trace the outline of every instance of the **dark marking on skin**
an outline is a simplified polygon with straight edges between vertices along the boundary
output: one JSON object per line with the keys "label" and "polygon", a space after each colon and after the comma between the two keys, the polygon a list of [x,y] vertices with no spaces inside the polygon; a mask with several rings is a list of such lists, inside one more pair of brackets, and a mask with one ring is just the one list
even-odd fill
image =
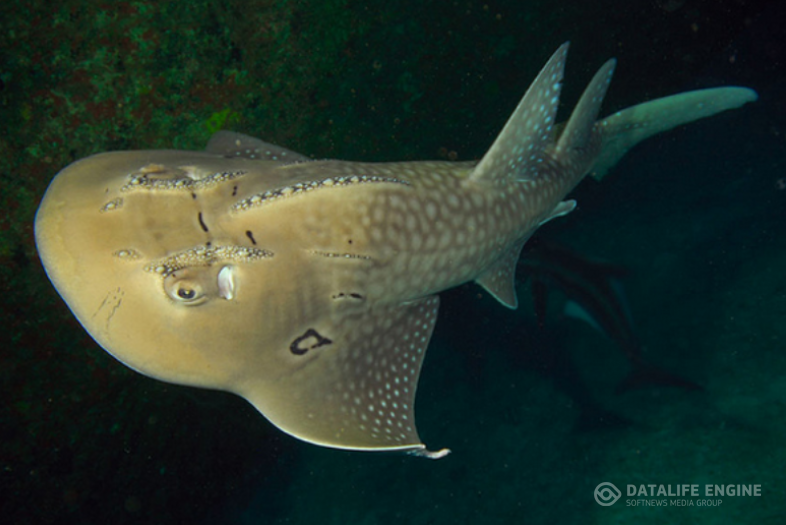
{"label": "dark marking on skin", "polygon": [[333,295],[332,298],[333,300],[339,299],[350,298],[358,300],[363,300],[364,298],[361,294],[355,293],[348,293],[340,292],[340,293]]}
{"label": "dark marking on skin", "polygon": [[103,309],[107,302],[110,296],[108,295],[107,295],[99,306],[95,313],[93,314],[92,318],[94,319],[99,312]]}
{"label": "dark marking on skin", "polygon": [[236,185],[234,185],[232,195],[233,197],[236,196],[238,188],[238,186]]}
{"label": "dark marking on skin", "polygon": [[348,240],[348,244],[352,245],[351,244],[353,243],[352,239],[350,239]]}
{"label": "dark marking on skin", "polygon": [[313,328],[309,328],[304,334],[294,340],[290,345],[290,351],[295,355],[304,355],[310,350],[317,348],[324,345],[332,344],[332,340],[324,337]]}
{"label": "dark marking on skin", "polygon": [[201,212],[199,212],[198,217],[199,222],[201,227],[205,232],[209,232],[209,230],[207,226],[203,220],[203,217]]}
{"label": "dark marking on skin", "polygon": [[248,229],[245,233],[247,237],[251,240],[252,244],[256,245],[257,243],[255,240],[254,236],[253,238],[253,233],[249,230]]}
{"label": "dark marking on skin", "polygon": [[121,305],[124,295],[124,291],[118,287],[114,291],[108,292],[106,296],[92,317],[95,318],[105,307],[109,307],[111,303],[111,309],[105,319],[105,328],[109,331],[109,326],[112,318]]}
{"label": "dark marking on skin", "polygon": [[122,298],[119,298],[114,306],[111,311],[106,320],[106,326],[108,327],[110,323],[112,318],[121,305],[122,303]]}
{"label": "dark marking on skin", "polygon": [[207,243],[206,241],[206,247],[209,248],[213,245],[212,244],[209,240]]}
{"label": "dark marking on skin", "polygon": [[193,193],[192,191],[191,196],[192,194],[192,199],[195,199],[193,200],[197,199],[197,197],[196,193]]}

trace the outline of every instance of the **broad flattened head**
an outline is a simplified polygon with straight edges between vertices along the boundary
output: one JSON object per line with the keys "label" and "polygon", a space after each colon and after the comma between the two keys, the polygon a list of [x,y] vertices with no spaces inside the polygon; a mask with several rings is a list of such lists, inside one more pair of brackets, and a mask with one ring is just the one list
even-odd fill
{"label": "broad flattened head", "polygon": [[[302,204],[316,198],[313,210],[333,209],[357,188],[366,193],[374,178],[328,184],[319,162],[292,169],[279,164],[207,153],[168,151],[106,153],[69,165],[54,178],[37,212],[35,228],[39,253],[50,279],[83,326],[102,347],[128,366],[148,376],[175,383],[226,390],[245,397],[278,427],[302,440],[340,449],[407,450],[433,457],[420,442],[414,422],[414,398],[421,365],[436,318],[437,298],[426,298],[403,305],[370,305],[368,293],[356,278],[374,261],[361,253],[351,257],[327,245],[314,250],[312,229],[303,227],[303,217],[311,207]],[[254,195],[275,196],[255,205]],[[305,187],[303,191],[275,189]]]}
{"label": "broad flattened head", "polygon": [[220,208],[235,201],[230,196],[245,173],[242,158],[230,161],[203,153],[168,151],[102,153],[79,161],[62,170],[49,187],[36,216],[35,228],[38,251],[51,280],[86,330],[109,352],[131,367],[147,375],[174,382],[225,389],[242,365],[238,352],[226,351],[222,363],[206,349],[227,347],[227,332],[241,329],[242,322],[230,312],[241,307],[234,299],[241,275],[273,254],[255,246],[241,233],[242,240],[220,231]]}

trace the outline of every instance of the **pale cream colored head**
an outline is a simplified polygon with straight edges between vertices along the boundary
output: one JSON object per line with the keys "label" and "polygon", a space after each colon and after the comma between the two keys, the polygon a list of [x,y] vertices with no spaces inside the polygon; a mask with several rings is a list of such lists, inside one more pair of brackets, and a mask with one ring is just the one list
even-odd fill
{"label": "pale cream colored head", "polygon": [[[226,192],[227,188],[217,184],[194,190],[164,187],[169,182],[196,180],[215,174],[243,171],[236,167],[231,171],[210,169],[211,158],[207,154],[162,151],[109,153],[86,158],[64,169],[52,182],[37,214],[35,228],[39,253],[49,276],[80,322],[103,347],[129,366],[150,376],[185,384],[224,388],[244,365],[229,351],[221,364],[203,349],[225,346],[226,331],[204,331],[205,323],[214,323],[218,316],[228,325],[240,323],[238,317],[219,312],[218,308],[238,308],[238,301],[227,300],[227,285],[236,281],[243,266],[267,262],[264,252],[238,252],[222,260],[215,256],[188,267],[188,253],[198,248],[237,247],[236,239],[210,239],[199,224],[211,211],[208,196],[193,198],[194,194]],[[178,253],[183,254],[181,268],[176,263],[164,273],[154,266]],[[162,184],[159,190],[134,183],[134,177]],[[173,167],[201,162],[199,169],[187,170]]]}
{"label": "pale cream colored head", "polygon": [[[425,348],[436,318],[435,297],[405,305],[381,306],[371,313],[360,297],[342,296],[338,278],[319,266],[325,261],[347,274],[332,258],[299,245],[302,210],[297,199],[281,199],[273,206],[238,211],[238,204],[271,189],[287,187],[316,175],[308,170],[286,170],[278,163],[206,153],[171,151],[140,151],[99,154],[74,163],[56,176],[42,201],[35,223],[37,246],[48,275],[79,321],[101,346],[125,364],[146,375],[181,384],[227,390],[244,396],[281,429],[307,441],[340,448],[422,450],[414,422],[415,390]],[[342,189],[323,188],[327,207]],[[417,340],[401,343],[417,332]]]}

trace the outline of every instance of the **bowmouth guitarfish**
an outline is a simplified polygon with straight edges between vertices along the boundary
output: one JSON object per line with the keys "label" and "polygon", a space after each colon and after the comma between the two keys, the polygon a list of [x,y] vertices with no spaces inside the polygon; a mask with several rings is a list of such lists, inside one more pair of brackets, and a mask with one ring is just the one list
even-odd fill
{"label": "bowmouth guitarfish", "polygon": [[554,125],[568,48],[566,43],[546,63],[485,156],[478,162],[362,163],[313,159],[242,134],[217,132],[204,152],[167,150],[111,152],[94,155],[67,166],[53,179],[36,214],[36,244],[48,276],[81,324],[106,351],[136,371],[165,381],[233,392],[245,398],[278,428],[302,440],[324,446],[351,450],[404,451],[431,458],[443,457],[449,450],[428,451],[417,433],[414,410],[417,382],[437,316],[439,292],[469,281],[476,282],[506,307],[515,308],[514,271],[522,247],[538,226],[574,210],[576,202],[564,198],[587,173],[600,178],[632,146],[655,133],[753,101],[757,94],[748,88],[726,87],[685,93],[641,104],[598,120],[598,114],[616,62],[609,60],[595,74],[566,123]]}

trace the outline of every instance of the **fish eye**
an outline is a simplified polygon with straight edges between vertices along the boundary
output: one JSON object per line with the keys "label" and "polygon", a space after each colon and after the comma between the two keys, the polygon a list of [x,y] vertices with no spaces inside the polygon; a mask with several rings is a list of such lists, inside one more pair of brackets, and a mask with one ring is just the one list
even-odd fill
{"label": "fish eye", "polygon": [[204,289],[201,284],[194,279],[190,278],[182,271],[177,271],[164,278],[164,287],[167,294],[170,298],[179,303],[190,306],[194,305],[201,304],[207,299]]}
{"label": "fish eye", "polygon": [[181,287],[177,289],[177,294],[179,298],[186,300],[191,300],[195,298],[196,294],[195,290]]}

